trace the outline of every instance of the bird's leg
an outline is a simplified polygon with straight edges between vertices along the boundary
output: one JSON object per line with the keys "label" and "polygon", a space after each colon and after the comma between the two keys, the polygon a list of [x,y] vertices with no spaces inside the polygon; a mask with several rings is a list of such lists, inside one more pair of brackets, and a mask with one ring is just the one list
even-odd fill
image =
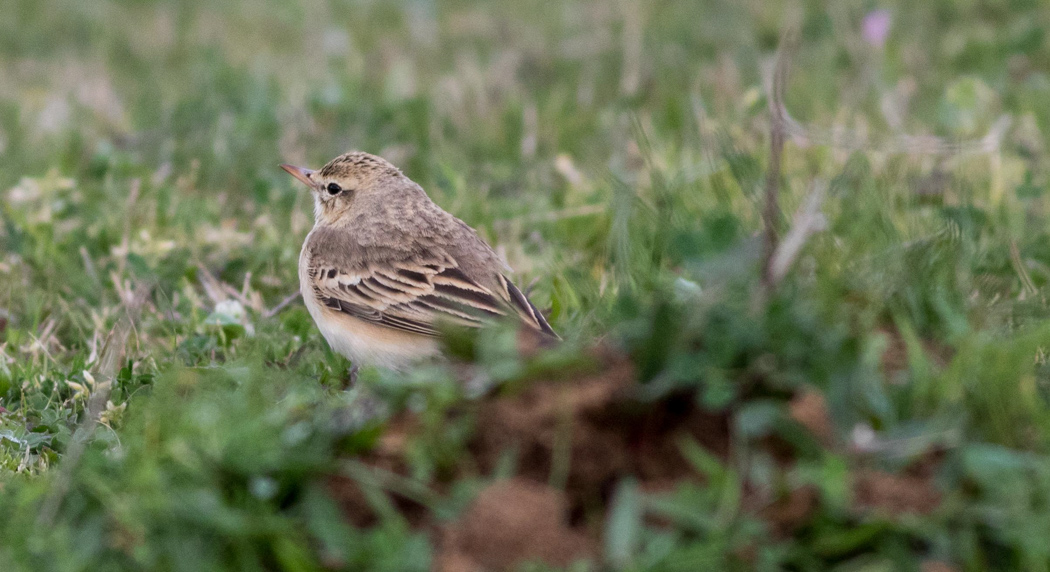
{"label": "bird's leg", "polygon": [[349,379],[348,386],[352,386],[356,385],[358,377],[359,367],[356,363],[351,366],[349,370]]}

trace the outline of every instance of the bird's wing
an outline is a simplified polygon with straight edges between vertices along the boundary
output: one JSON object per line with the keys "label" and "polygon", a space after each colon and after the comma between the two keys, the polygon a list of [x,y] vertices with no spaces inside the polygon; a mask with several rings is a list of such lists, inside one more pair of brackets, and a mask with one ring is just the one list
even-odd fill
{"label": "bird's wing", "polygon": [[561,339],[549,324],[544,316],[518,288],[507,278],[502,274],[498,274],[501,297],[524,323],[543,334],[555,339]]}
{"label": "bird's wing", "polygon": [[531,327],[553,338],[558,337],[539,311],[506,277],[497,272],[495,281],[472,279],[455,258],[443,249],[431,249],[427,254],[387,260],[370,260],[350,268],[320,256],[312,257],[307,271],[314,294],[319,301],[330,308],[376,324],[422,335],[435,336],[439,334],[438,324],[444,323],[477,328],[488,322],[509,315],[514,315]]}

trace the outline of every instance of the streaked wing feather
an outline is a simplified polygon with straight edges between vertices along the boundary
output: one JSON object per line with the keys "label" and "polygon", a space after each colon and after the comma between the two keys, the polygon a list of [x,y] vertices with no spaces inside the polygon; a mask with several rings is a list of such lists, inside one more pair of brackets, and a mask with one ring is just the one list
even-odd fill
{"label": "streaked wing feather", "polygon": [[519,317],[527,324],[537,330],[555,339],[560,339],[560,337],[551,327],[544,316],[531,302],[511,281],[501,274],[499,276],[501,284],[506,294],[506,298]]}
{"label": "streaked wing feather", "polygon": [[417,334],[436,336],[440,333],[436,325],[443,321],[461,326],[478,327],[490,320],[512,314],[532,328],[552,338],[559,339],[542,314],[514,284],[502,274],[496,274],[491,280],[475,279],[468,275],[453,256],[442,250],[432,250],[426,258],[411,258],[383,263],[375,262],[356,269],[341,268],[339,264],[317,259],[312,260],[309,274],[316,297],[329,307],[369,322]]}
{"label": "streaked wing feather", "polygon": [[326,265],[320,260],[310,272],[315,293],[322,302],[329,307],[367,321],[410,332],[431,336],[439,335],[436,324],[442,321],[473,328],[483,325],[485,319],[497,318],[507,314],[507,305],[488,289],[471,279],[456,267],[456,261],[442,253],[433,259],[423,262],[407,260],[381,266],[377,264],[357,271],[348,271]]}
{"label": "streaked wing feather", "polygon": [[350,302],[336,298],[322,298],[325,305],[331,308],[370,322],[428,336],[436,336],[439,332],[424,322],[403,317],[393,316]]}

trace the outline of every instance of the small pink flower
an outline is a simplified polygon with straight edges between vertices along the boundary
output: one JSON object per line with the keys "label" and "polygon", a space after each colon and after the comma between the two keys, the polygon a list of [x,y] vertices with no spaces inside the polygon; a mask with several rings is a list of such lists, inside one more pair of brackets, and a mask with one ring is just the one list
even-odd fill
{"label": "small pink flower", "polygon": [[892,16],[888,10],[881,9],[874,10],[865,15],[862,24],[862,38],[869,44],[875,47],[879,48],[883,47],[890,31],[892,23]]}

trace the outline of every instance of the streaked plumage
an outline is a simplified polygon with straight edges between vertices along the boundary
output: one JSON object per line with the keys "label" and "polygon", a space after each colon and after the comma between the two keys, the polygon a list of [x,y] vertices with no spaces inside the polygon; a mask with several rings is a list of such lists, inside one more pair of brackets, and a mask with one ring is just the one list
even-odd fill
{"label": "streaked plumage", "polygon": [[[435,339],[443,322],[476,328],[509,315],[547,337],[558,338],[541,313],[506,276],[507,267],[473,229],[432,202],[422,188],[383,159],[360,151],[340,155],[318,171],[282,166],[310,187],[315,199],[315,225],[304,244],[300,257],[300,286],[307,307],[331,347],[354,361],[398,369],[439,350]],[[339,190],[331,193],[333,183]]]}

